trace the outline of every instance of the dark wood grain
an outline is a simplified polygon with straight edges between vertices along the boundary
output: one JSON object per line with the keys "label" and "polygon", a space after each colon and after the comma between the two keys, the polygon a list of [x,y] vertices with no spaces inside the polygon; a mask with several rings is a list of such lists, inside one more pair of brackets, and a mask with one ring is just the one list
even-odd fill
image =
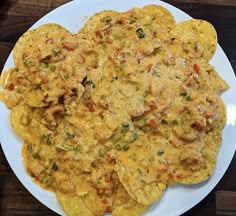
{"label": "dark wood grain", "polygon": [[[18,38],[34,23],[44,15],[56,7],[70,1],[68,0],[0,0],[0,72],[2,69],[5,61]],[[236,72],[236,13],[235,0],[215,0],[202,1],[186,0],[164,0],[184,11],[193,17],[207,20],[213,24],[218,32],[219,42],[229,59]],[[57,215],[39,202],[23,187],[12,171],[6,160],[1,148],[0,149],[0,215],[3,216],[50,216]],[[184,214],[184,216],[209,216],[216,215],[217,208],[217,215],[224,214],[227,210],[228,202],[236,203],[235,198],[229,191],[236,192],[236,177],[235,173],[236,165],[236,158],[235,156],[229,168],[220,182],[206,198],[193,208]],[[222,206],[221,198],[226,204]],[[221,211],[223,208],[223,214]]]}

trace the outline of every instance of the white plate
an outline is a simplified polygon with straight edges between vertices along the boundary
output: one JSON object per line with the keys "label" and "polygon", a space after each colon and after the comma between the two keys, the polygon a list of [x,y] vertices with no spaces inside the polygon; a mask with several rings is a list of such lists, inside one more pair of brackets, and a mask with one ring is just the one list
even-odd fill
{"label": "white plate", "polygon": [[[236,146],[236,105],[234,96],[236,92],[236,81],[233,70],[226,56],[220,46],[218,45],[216,53],[210,62],[215,67],[218,72],[230,85],[230,89],[223,93],[222,97],[227,107],[227,123],[223,133],[223,142],[220,149],[217,162],[216,169],[213,176],[207,181],[198,185],[190,186],[176,185],[168,188],[161,201],[156,203],[144,215],[153,216],[159,215],[164,216],[170,216],[179,215],[187,211],[203,199],[216,185],[220,180],[229,166],[234,154]],[[112,9],[120,11],[125,11],[134,7],[140,7],[149,4],[159,4],[165,7],[171,11],[175,18],[177,23],[184,20],[192,18],[178,9],[165,3],[155,0],[107,0],[80,0],[70,2],[56,9],[45,16],[31,27],[34,28],[46,23],[52,22],[60,24],[64,26],[73,33],[77,32],[83,25],[88,17],[99,11],[106,9]],[[0,103],[0,117],[1,121],[0,128],[0,139],[4,153],[12,169],[18,178],[27,189],[41,202],[47,207],[61,215],[65,215],[60,207],[54,194],[44,190],[32,182],[31,178],[27,175],[23,167],[21,153],[22,142],[12,130],[9,120],[9,116],[10,110],[7,109],[3,103]],[[4,70],[13,66],[13,57],[11,53],[5,65]]]}

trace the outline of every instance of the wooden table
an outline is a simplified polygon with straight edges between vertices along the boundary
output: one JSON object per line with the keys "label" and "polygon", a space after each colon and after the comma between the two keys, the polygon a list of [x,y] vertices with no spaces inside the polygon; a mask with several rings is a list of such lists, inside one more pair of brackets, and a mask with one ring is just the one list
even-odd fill
{"label": "wooden table", "polygon": [[[35,22],[44,15],[58,6],[69,0],[18,0],[0,0],[0,72],[2,69],[5,61],[18,38]],[[235,72],[236,70],[236,0],[206,0],[202,1],[190,0],[165,0],[168,2],[186,12],[193,17],[208,20],[214,25],[218,33],[219,42],[229,59]],[[57,215],[48,209],[33,197],[22,185],[16,177],[9,166],[3,153],[0,147],[0,215],[5,216],[9,216],[20,215],[25,216],[29,215],[44,216]],[[212,192],[202,201],[192,209],[183,215],[187,216],[202,216],[223,215],[236,215],[236,177],[235,173],[236,167],[236,155],[229,168],[224,176]]]}

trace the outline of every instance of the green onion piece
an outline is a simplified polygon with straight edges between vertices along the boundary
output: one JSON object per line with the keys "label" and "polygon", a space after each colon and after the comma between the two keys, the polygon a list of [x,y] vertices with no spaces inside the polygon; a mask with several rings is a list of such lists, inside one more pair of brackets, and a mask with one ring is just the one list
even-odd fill
{"label": "green onion piece", "polygon": [[104,157],[104,153],[103,149],[100,148],[98,153],[100,158],[101,156],[103,158]]}
{"label": "green onion piece", "polygon": [[42,137],[43,141],[47,143],[45,144],[49,144],[47,145],[51,144],[51,139],[50,141],[51,134],[50,133],[48,134],[44,134]]}
{"label": "green onion piece", "polygon": [[131,16],[129,18],[129,24],[132,24],[136,22],[137,21],[137,17]]}
{"label": "green onion piece", "polygon": [[107,46],[104,42],[102,45],[103,50],[106,50],[107,48]]}
{"label": "green onion piece", "polygon": [[51,170],[57,171],[58,170],[58,166],[56,162],[53,163],[51,168],[53,169]]}
{"label": "green onion piece", "polygon": [[75,136],[75,134],[70,134],[68,131],[66,134],[69,139],[73,139]]}
{"label": "green onion piece", "polygon": [[56,70],[56,66],[55,65],[51,65],[50,68],[50,70],[54,72]]}
{"label": "green onion piece", "polygon": [[41,160],[41,158],[38,152],[36,152],[32,154],[33,158],[39,160]]}
{"label": "green onion piece", "polygon": [[122,148],[120,144],[118,144],[114,147],[118,150],[121,150]]}
{"label": "green onion piece", "polygon": [[95,88],[95,83],[94,85],[93,81],[89,80],[87,81],[86,81],[85,85],[87,85],[91,87],[91,88]]}
{"label": "green onion piece", "polygon": [[114,75],[113,78],[113,80],[118,80],[120,78],[116,75]]}
{"label": "green onion piece", "polygon": [[56,147],[61,150],[67,151],[71,151],[74,150],[73,146],[66,144],[60,144],[62,145],[57,145]]}
{"label": "green onion piece", "polygon": [[127,151],[130,147],[128,145],[124,145],[123,148],[124,151]]}
{"label": "green onion piece", "polygon": [[76,153],[73,157],[73,158],[75,161],[79,161],[81,158],[80,154]]}
{"label": "green onion piece", "polygon": [[186,99],[186,101],[192,101],[192,100],[191,96],[187,96]]}
{"label": "green onion piece", "polygon": [[161,150],[158,150],[157,155],[159,155],[160,156],[164,154],[164,150],[163,149],[159,149]]}
{"label": "green onion piece", "polygon": [[106,25],[110,23],[112,20],[110,16],[105,16],[107,17],[104,17],[100,20],[101,22],[106,24]]}
{"label": "green onion piece", "polygon": [[49,64],[45,62],[41,62],[40,65],[41,68],[45,69],[49,67]]}
{"label": "green onion piece", "polygon": [[124,129],[128,129],[129,127],[129,123],[125,123],[127,124],[122,124],[122,126]]}
{"label": "green onion piece", "polygon": [[49,187],[50,186],[51,186],[55,179],[53,177],[49,177],[45,179],[44,178],[43,182],[45,185]]}
{"label": "green onion piece", "polygon": [[164,119],[162,119],[161,124],[166,125],[168,125],[168,122]]}
{"label": "green onion piece", "polygon": [[35,66],[35,64],[32,60],[28,58],[28,60],[27,58],[24,62],[24,65],[28,66],[26,67],[30,67]]}
{"label": "green onion piece", "polygon": [[184,92],[180,93],[180,96],[186,97],[187,96],[187,92]]}
{"label": "green onion piece", "polygon": [[61,53],[61,49],[57,48],[53,48],[55,49],[52,49],[53,54],[56,56],[57,56]]}
{"label": "green onion piece", "polygon": [[32,153],[32,144],[30,142],[27,146],[27,150],[31,153]]}
{"label": "green onion piece", "polygon": [[77,152],[81,152],[82,150],[82,146],[78,144],[79,145],[76,145],[75,149]]}
{"label": "green onion piece", "polygon": [[137,133],[134,133],[133,136],[133,141],[136,141],[138,138],[139,137]]}
{"label": "green onion piece", "polygon": [[140,174],[142,174],[142,172],[138,167],[137,170],[139,173]]}
{"label": "green onion piece", "polygon": [[142,28],[138,28],[136,31],[137,36],[140,38],[140,39],[145,37],[145,33]]}
{"label": "green onion piece", "polygon": [[172,120],[172,125],[179,125],[178,121],[175,119],[176,120]]}

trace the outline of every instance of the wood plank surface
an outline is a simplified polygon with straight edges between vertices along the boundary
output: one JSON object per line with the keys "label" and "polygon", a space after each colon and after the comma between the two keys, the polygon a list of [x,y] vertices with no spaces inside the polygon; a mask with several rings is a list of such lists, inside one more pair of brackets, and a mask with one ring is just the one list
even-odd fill
{"label": "wood plank surface", "polygon": [[[0,72],[6,60],[16,41],[28,28],[44,15],[60,5],[70,0],[0,0]],[[195,18],[203,19],[207,20],[213,24],[218,32],[219,42],[229,59],[236,72],[236,13],[235,0],[209,0],[205,1],[189,0],[164,0],[169,3],[184,11]],[[57,214],[48,209],[33,197],[22,185],[16,177],[9,166],[1,148],[0,149],[0,216],[53,216]],[[236,192],[236,177],[235,173],[236,167],[236,158],[235,156],[229,168],[220,182],[206,198],[193,208],[184,214],[184,216],[202,216],[223,215],[227,214],[236,215],[234,210],[236,201],[232,193]]]}
{"label": "wood plank surface", "polygon": [[232,6],[236,6],[236,1],[234,0],[187,0],[183,1],[177,0],[172,0],[172,4],[176,2],[184,2],[185,4],[188,3],[196,3],[200,4],[201,3],[206,4],[217,5]]}

